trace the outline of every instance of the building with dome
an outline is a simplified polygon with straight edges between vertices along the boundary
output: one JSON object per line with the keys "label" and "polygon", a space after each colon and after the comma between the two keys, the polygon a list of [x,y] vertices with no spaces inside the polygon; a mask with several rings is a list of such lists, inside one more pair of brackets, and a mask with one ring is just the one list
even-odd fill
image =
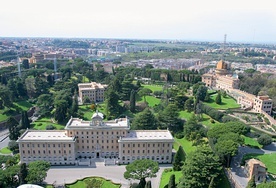
{"label": "building with dome", "polygon": [[77,118],[71,118],[68,122],[64,130],[47,130],[43,131],[33,130],[26,130],[18,140],[20,156],[21,162],[28,163],[37,160],[44,160],[49,162],[53,165],[90,165],[92,160],[97,159],[103,159],[107,163],[127,164],[137,159],[151,159],[160,163],[172,163],[172,150],[174,139],[169,130],[130,130],[130,125],[128,117],[107,121],[103,121],[104,117],[102,113],[97,112],[92,115],[91,121],[87,121]]}
{"label": "building with dome", "polygon": [[214,74],[210,74],[210,73],[202,75],[202,82],[204,82],[207,87],[216,88],[225,90],[230,89],[238,89],[239,87],[239,80],[237,76],[238,75],[232,75],[229,70],[228,67],[229,67],[227,63],[224,61],[222,60],[218,62]]}

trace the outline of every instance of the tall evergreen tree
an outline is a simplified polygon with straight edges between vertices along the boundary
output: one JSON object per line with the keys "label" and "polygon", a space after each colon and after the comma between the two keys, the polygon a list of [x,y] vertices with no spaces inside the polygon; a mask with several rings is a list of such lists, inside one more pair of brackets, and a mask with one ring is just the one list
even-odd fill
{"label": "tall evergreen tree", "polygon": [[168,183],[168,188],[176,188],[175,178],[175,174],[173,174],[170,176],[169,185]]}
{"label": "tall evergreen tree", "polygon": [[135,112],[136,100],[136,96],[135,98],[136,93],[133,89],[131,92],[130,99],[130,110],[131,112]]}
{"label": "tall evergreen tree", "polygon": [[148,108],[145,109],[145,110],[140,113],[135,117],[133,121],[132,126],[131,128],[135,130],[153,130],[157,129],[158,126],[158,122],[151,110]]}
{"label": "tall evergreen tree", "polygon": [[173,166],[173,170],[176,171],[180,171],[182,166],[183,166],[184,163],[186,158],[186,155],[182,147],[183,146],[179,146],[179,148],[175,156],[174,155]]}
{"label": "tall evergreen tree", "polygon": [[71,112],[72,116],[76,116],[78,111],[78,97],[76,91],[75,91],[72,104],[71,110],[72,114]]}
{"label": "tall evergreen tree", "polygon": [[19,178],[20,184],[21,185],[27,183],[26,178],[28,174],[28,171],[26,163],[22,163],[20,166]]}
{"label": "tall evergreen tree", "polygon": [[216,104],[221,104],[222,102],[221,96],[221,92],[218,92],[218,93],[215,99]]}
{"label": "tall evergreen tree", "polygon": [[29,120],[27,111],[23,111],[21,115],[21,128],[24,129],[30,128],[30,121]]}
{"label": "tall evergreen tree", "polygon": [[9,129],[9,136],[10,140],[17,140],[20,135],[18,126],[18,122],[12,117],[10,117],[7,121],[7,125]]}
{"label": "tall evergreen tree", "polygon": [[114,119],[118,117],[120,113],[121,107],[119,103],[119,97],[117,93],[110,89],[105,93],[106,110],[107,119]]}
{"label": "tall evergreen tree", "polygon": [[150,179],[149,181],[146,182],[145,188],[152,188]]}

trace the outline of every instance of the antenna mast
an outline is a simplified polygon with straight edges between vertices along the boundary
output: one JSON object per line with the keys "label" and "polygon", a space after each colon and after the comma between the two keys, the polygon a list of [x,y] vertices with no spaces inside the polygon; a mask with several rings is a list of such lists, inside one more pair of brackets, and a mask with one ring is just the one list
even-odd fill
{"label": "antenna mast", "polygon": [[225,55],[225,51],[226,43],[227,34],[225,34],[224,37],[223,50],[222,56],[222,60],[224,60]]}

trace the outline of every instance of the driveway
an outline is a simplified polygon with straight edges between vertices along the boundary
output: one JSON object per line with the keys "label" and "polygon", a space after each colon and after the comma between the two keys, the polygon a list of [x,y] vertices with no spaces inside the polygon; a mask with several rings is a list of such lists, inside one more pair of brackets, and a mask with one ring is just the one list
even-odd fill
{"label": "driveway", "polygon": [[[115,166],[107,166],[99,165],[101,166],[93,167],[95,168],[91,167],[82,166],[84,167],[77,166],[73,166],[67,167],[61,166],[51,167],[47,174],[45,181],[48,184],[62,185],[65,183],[72,183],[76,181],[78,179],[82,179],[86,177],[95,176],[102,177],[106,179],[111,180],[115,183],[118,183],[122,184],[122,188],[130,187],[129,186],[131,181],[124,179],[123,175],[125,171],[125,165]],[[157,188],[159,187],[161,176],[164,169],[172,167],[171,163],[165,165],[161,164],[156,178],[151,178],[152,187]]]}
{"label": "driveway", "polygon": [[231,165],[231,171],[232,175],[235,180],[242,188],[246,187],[249,180],[245,175],[244,170],[243,172],[243,167],[240,166],[240,163],[242,159],[243,155],[250,153],[263,154],[267,154],[276,153],[276,144],[274,141],[273,143],[267,146],[266,146],[262,149],[258,149],[247,147],[239,147],[238,154],[234,157],[232,158]]}

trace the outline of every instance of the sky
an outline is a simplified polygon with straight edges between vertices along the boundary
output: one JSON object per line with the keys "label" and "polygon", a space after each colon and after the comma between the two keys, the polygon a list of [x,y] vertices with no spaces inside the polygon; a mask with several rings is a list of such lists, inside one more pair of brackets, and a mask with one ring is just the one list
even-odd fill
{"label": "sky", "polygon": [[136,39],[166,39],[196,41],[223,41],[226,33],[228,42],[276,43],[276,13],[274,0],[189,0],[111,0],[25,0],[1,0],[0,19],[0,37],[47,37],[92,38],[113,38]]}

